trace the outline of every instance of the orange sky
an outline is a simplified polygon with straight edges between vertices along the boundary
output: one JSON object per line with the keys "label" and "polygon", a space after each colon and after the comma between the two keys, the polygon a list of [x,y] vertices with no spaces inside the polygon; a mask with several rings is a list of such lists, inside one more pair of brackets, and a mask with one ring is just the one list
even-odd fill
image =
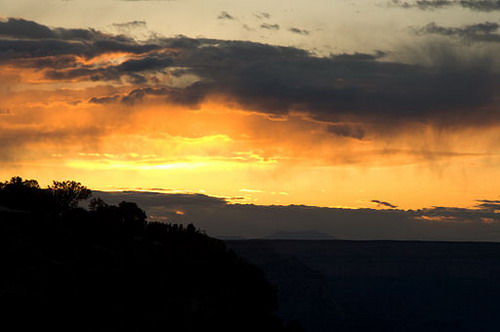
{"label": "orange sky", "polygon": [[[386,51],[319,56],[298,48],[280,48],[270,45],[239,41],[234,42],[176,37],[139,42],[131,38],[89,30],[54,29],[16,18],[0,23],[0,37],[4,50],[0,63],[0,157],[0,178],[6,180],[15,175],[38,179],[43,185],[55,180],[72,179],[98,190],[129,189],[198,192],[229,198],[235,202],[265,204],[300,204],[335,207],[378,207],[371,200],[383,200],[406,210],[434,206],[473,207],[479,199],[499,200],[500,131],[497,63],[490,53],[497,45],[483,45],[476,54],[472,48],[460,48],[444,42],[412,53],[412,60],[404,61]],[[31,49],[33,43],[42,45]],[[17,23],[16,30],[8,30]]]}
{"label": "orange sky", "polygon": [[0,108],[5,111],[0,117],[2,129],[7,137],[8,147],[2,151],[5,160],[0,170],[0,176],[5,179],[15,175],[37,179],[46,185],[53,179],[75,179],[94,189],[112,190],[117,189],[158,188],[205,193],[218,196],[233,197],[239,202],[252,202],[260,204],[302,204],[322,206],[373,207],[372,199],[388,201],[403,208],[420,208],[428,206],[472,206],[475,199],[497,199],[498,189],[491,180],[500,178],[498,141],[500,137],[497,125],[481,127],[435,128],[429,124],[413,123],[381,132],[367,124],[364,139],[333,135],[327,130],[328,123],[311,120],[306,113],[293,113],[275,118],[256,112],[249,112],[226,101],[221,96],[205,102],[195,109],[165,102],[158,97],[150,97],[139,105],[93,104],[88,102],[92,96],[102,96],[129,91],[130,87],[97,84],[91,88],[79,83],[65,83],[65,87],[50,88],[51,82],[33,82],[36,72],[18,70],[9,91],[3,92]]}

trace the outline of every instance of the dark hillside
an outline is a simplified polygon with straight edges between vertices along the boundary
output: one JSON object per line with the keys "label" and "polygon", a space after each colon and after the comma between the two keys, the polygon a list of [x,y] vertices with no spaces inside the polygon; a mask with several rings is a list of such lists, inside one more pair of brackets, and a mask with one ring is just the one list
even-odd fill
{"label": "dark hillside", "polygon": [[[21,181],[16,181],[14,189],[10,182],[0,187],[0,203],[4,204],[0,212],[0,260],[2,267],[0,278],[0,301],[3,331],[30,331],[34,330],[69,331],[285,331],[282,322],[274,316],[276,305],[275,290],[266,280],[262,271],[227,249],[224,242],[208,237],[192,225],[186,226],[146,222],[146,215],[135,203],[123,202],[116,207],[99,200],[92,201],[90,212],[71,203],[71,191],[66,188],[56,195],[48,189],[41,189],[30,183],[30,197],[42,197],[48,205],[32,201],[20,202],[14,199],[16,192],[21,192],[20,199],[27,193]],[[2,189],[10,189],[9,195],[2,195]]]}

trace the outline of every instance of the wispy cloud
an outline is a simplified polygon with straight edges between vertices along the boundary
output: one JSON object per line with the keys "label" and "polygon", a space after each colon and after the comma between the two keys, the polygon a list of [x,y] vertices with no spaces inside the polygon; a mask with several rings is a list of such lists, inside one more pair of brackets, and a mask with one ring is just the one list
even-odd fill
{"label": "wispy cloud", "polygon": [[227,12],[225,11],[223,11],[216,17],[220,20],[234,20],[235,18],[235,17],[231,15]]}
{"label": "wispy cloud", "polygon": [[477,201],[481,203],[476,206],[479,208],[489,210],[496,211],[500,212],[500,200],[479,200]]}
{"label": "wispy cloud", "polygon": [[296,34],[305,35],[309,35],[310,33],[311,32],[305,29],[300,29],[295,27],[291,27],[287,30],[289,31]]}
{"label": "wispy cloud", "polygon": [[394,205],[388,202],[377,200],[371,200],[371,202],[375,203],[379,206],[387,207],[392,208],[396,208],[399,206],[395,205]]}
{"label": "wispy cloud", "polygon": [[464,39],[463,40],[470,42],[500,42],[500,34],[496,32],[500,30],[500,24],[493,22],[487,22],[463,26],[464,27],[446,27],[440,26],[433,22],[421,28],[416,30],[416,34],[432,34]]}
{"label": "wispy cloud", "polygon": [[475,11],[479,11],[488,12],[500,10],[500,0],[419,0],[413,1],[393,0],[389,2],[389,6],[395,6],[403,8],[417,8],[421,10],[431,10],[454,7],[460,7]]}
{"label": "wispy cloud", "polygon": [[264,23],[259,26],[263,29],[272,30],[279,30],[280,28],[281,27],[277,24],[272,24]]}
{"label": "wispy cloud", "polygon": [[146,21],[142,20],[133,20],[135,21],[131,21],[123,23],[113,23],[112,26],[119,29],[128,29],[145,28],[147,24],[146,25]]}
{"label": "wispy cloud", "polygon": [[269,19],[271,18],[271,14],[270,14],[266,12],[258,12],[253,14],[256,18],[261,19]]}

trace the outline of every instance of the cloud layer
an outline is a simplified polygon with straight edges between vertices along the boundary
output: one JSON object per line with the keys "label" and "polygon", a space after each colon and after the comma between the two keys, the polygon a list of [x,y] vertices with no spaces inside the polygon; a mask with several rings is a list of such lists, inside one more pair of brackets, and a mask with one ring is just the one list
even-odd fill
{"label": "cloud layer", "polygon": [[[498,205],[493,208],[482,205],[475,209],[440,207],[418,210],[393,210],[321,208],[309,206],[277,206],[230,204],[223,199],[197,194],[170,194],[131,192],[112,193],[99,192],[95,194],[109,202],[117,203],[123,200],[136,202],[147,211],[151,219],[165,222],[184,223],[194,222],[199,227],[207,231],[210,235],[218,236],[264,237],[277,232],[299,232],[313,229],[339,239],[365,240],[370,239],[415,240],[459,240],[500,241],[500,215],[498,211]],[[373,201],[394,208],[391,204],[375,200]]]}
{"label": "cloud layer", "polygon": [[[0,97],[0,149],[2,174],[20,170],[58,169],[57,176],[76,174],[99,179],[111,187],[144,186],[138,182],[149,177],[151,186],[171,185],[177,187],[199,188],[223,195],[240,195],[240,188],[263,189],[259,192],[244,193],[247,202],[257,197],[279,204],[301,203],[350,206],[396,206],[384,200],[408,207],[412,194],[407,187],[420,187],[422,179],[411,172],[424,163],[443,176],[453,189],[465,181],[450,181],[448,164],[460,175],[468,172],[468,197],[460,199],[463,205],[476,197],[496,197],[482,179],[496,174],[500,120],[498,93],[500,87],[496,43],[479,41],[472,47],[457,37],[458,43],[417,43],[399,51],[379,49],[371,51],[319,55],[310,50],[239,40],[153,36],[145,41],[89,29],[52,28],[29,20],[9,18],[0,22]],[[465,27],[482,35],[493,34],[494,25]],[[393,182],[380,184],[380,178],[398,173],[389,167],[399,167],[399,178]],[[442,184],[425,177],[429,192]],[[439,25],[428,27],[419,39],[426,39]],[[442,30],[452,38],[463,30]],[[370,175],[358,174],[350,166],[363,168]],[[131,21],[124,26],[144,26],[142,21]],[[316,203],[309,200],[312,192],[317,193]],[[421,222],[442,218],[430,215]],[[417,197],[428,199],[422,188]],[[401,195],[386,195],[396,189]],[[370,203],[373,197],[385,199]]]}
{"label": "cloud layer", "polygon": [[[471,118],[489,123],[498,121],[496,93],[499,88],[499,75],[483,57],[458,61],[459,56],[449,52],[433,55],[434,66],[415,65],[386,60],[382,51],[371,54],[356,53],[319,57],[299,48],[275,46],[243,41],[228,41],[209,39],[195,39],[183,37],[158,39],[140,43],[124,36],[109,35],[94,30],[50,28],[31,21],[12,18],[0,23],[0,59],[5,63],[42,70],[46,79],[57,81],[118,81],[125,78],[130,84],[160,86],[154,75],[160,73],[176,77],[190,75],[197,78],[195,82],[182,88],[171,87],[167,101],[194,107],[210,98],[221,97],[247,110],[273,114],[286,114],[292,112],[302,112],[314,119],[332,123],[366,121],[370,123],[393,121],[446,121]],[[496,41],[498,36],[492,32],[499,28],[494,22],[460,28],[443,28],[431,23],[419,32],[465,37],[471,40]],[[118,54],[127,60],[95,62],[90,59]],[[274,29],[275,25],[265,25],[266,29]],[[107,102],[114,98],[109,95]]]}

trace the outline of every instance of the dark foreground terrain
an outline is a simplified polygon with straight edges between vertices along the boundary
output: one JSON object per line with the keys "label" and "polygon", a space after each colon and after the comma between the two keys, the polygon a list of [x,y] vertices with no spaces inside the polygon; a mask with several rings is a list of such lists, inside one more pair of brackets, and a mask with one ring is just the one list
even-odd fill
{"label": "dark foreground terrain", "polygon": [[149,224],[135,231],[120,219],[101,219],[83,211],[80,216],[73,215],[62,218],[34,218],[29,215],[16,215],[0,213],[0,260],[2,268],[0,276],[0,331],[61,331],[100,332],[206,331],[288,331],[274,315],[275,305],[274,290],[264,277],[261,271],[227,250],[223,242],[209,237],[192,228],[183,228],[179,225]]}
{"label": "dark foreground terrain", "polygon": [[134,203],[123,201],[117,205],[110,205],[99,199],[91,199],[88,210],[80,207],[78,203],[92,196],[90,190],[75,181],[56,182],[47,188],[41,188],[36,181],[15,177],[0,186],[0,331],[143,332],[167,331],[180,332],[215,331],[219,332],[300,331],[300,326],[295,323],[286,324],[275,316],[276,302],[275,288],[266,280],[262,271],[227,249],[223,241],[209,237],[192,225],[167,224],[147,222],[145,212]]}
{"label": "dark foreground terrain", "polygon": [[490,243],[311,240],[307,241],[263,240],[220,241],[208,236],[194,226],[148,222],[145,212],[134,203],[123,201],[113,206],[98,198],[90,200],[87,210],[79,204],[91,197],[91,191],[75,181],[56,182],[42,189],[36,181],[14,177],[9,181],[0,183],[0,331],[151,332],[155,331],[192,332],[202,331],[233,332],[302,331],[301,325],[309,332],[336,331],[500,331],[500,244]]}
{"label": "dark foreground terrain", "polygon": [[420,242],[319,240],[315,241],[273,240],[241,240],[225,242],[237,253],[264,270],[269,280],[278,287],[279,306],[282,317],[299,320],[306,331],[314,332],[329,331],[500,331],[500,243]]}

